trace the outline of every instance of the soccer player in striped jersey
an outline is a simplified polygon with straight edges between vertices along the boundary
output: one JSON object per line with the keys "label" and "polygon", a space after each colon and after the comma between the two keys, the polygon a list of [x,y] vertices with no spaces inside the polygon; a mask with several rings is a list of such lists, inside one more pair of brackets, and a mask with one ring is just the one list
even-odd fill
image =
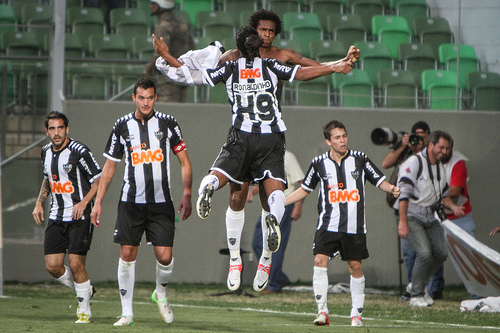
{"label": "soccer player in striped jersey", "polygon": [[363,260],[369,257],[366,245],[365,188],[366,180],[383,191],[398,197],[400,193],[399,188],[386,181],[382,173],[363,152],[355,151],[348,149],[348,139],[346,127],[340,122],[335,120],[326,124],[322,130],[327,144],[331,148],[328,152],[313,159],[300,188],[287,197],[286,204],[291,204],[306,197],[319,185],[318,211],[319,215],[313,247],[314,262],[313,288],[318,310],[318,317],[313,321],[315,325],[329,325],[327,300],[328,286],[327,264],[329,259],[335,257],[339,251],[341,259],[347,262],[351,277],[350,286],[352,302],[351,321],[351,326],[362,326],[361,319],[365,296],[364,290],[365,280],[361,265]]}
{"label": "soccer player in striped jersey", "polygon": [[[264,194],[260,196],[263,209],[271,213],[265,217],[267,228],[267,241],[258,267],[253,286],[256,291],[262,291],[268,283],[271,260],[271,253],[278,250],[280,242],[279,224],[284,213],[285,201],[284,191],[286,180],[284,165],[285,141],[284,134],[286,127],[281,116],[281,108],[277,94],[279,80],[308,80],[337,72],[349,72],[352,67],[352,60],[347,60],[347,65],[336,62],[315,66],[303,67],[286,65],[275,59],[260,58],[259,53],[264,41],[253,27],[239,27],[236,37],[236,44],[242,55],[237,61],[230,61],[212,69],[201,69],[205,83],[214,86],[219,83],[225,83],[231,107],[233,123],[228,136],[228,140],[211,168],[210,174],[205,177],[200,184],[197,205],[198,215],[203,219],[207,218],[211,208],[211,201],[214,192],[230,182],[241,185],[247,182],[255,182],[262,185]],[[230,254],[230,265],[227,283],[229,290],[236,290],[240,287],[242,263],[240,252],[240,242],[244,221],[244,211],[235,212],[228,209],[225,220],[233,222],[226,224],[227,236]],[[164,41],[153,36],[153,41],[156,51],[170,66],[194,73],[201,70],[186,65],[171,55]]]}
{"label": "soccer player in striped jersey", "polygon": [[[53,110],[47,116],[44,123],[50,143],[43,147],[41,154],[44,178],[33,214],[36,224],[41,226],[44,219],[43,202],[51,194],[51,203],[48,222],[44,240],[44,250],[46,269],[58,282],[76,291],[78,303],[76,323],[90,324],[92,317],[90,303],[90,299],[93,294],[89,276],[85,268],[86,256],[91,244],[93,229],[90,219],[92,201],[96,194],[101,170],[90,149],[83,144],[68,137],[69,127],[68,118],[62,113]],[[69,267],[64,265],[66,252],[68,253]]]}
{"label": "soccer player in striped jersey", "polygon": [[133,326],[133,295],[135,279],[135,263],[142,236],[145,231],[147,240],[153,245],[156,260],[156,288],[153,292],[152,299],[157,304],[162,320],[168,324],[173,322],[174,317],[166,296],[166,288],[172,276],[174,261],[172,253],[175,229],[174,224],[176,211],[172,199],[170,181],[170,152],[174,153],[180,163],[183,186],[183,194],[177,210],[181,220],[187,219],[191,214],[192,169],[180,127],[174,117],[158,112],[154,108],[157,97],[155,84],[151,79],[141,78],[135,84],[132,97],[137,109],[117,120],[112,130],[103,155],[107,158],[96,198],[96,202],[91,217],[94,224],[99,226],[102,209],[101,205],[116,170],[116,164],[124,158],[125,162],[124,181],[122,186],[114,235],[114,242],[120,244],[120,256],[118,268],[118,279],[122,309],[121,317],[113,326]]}

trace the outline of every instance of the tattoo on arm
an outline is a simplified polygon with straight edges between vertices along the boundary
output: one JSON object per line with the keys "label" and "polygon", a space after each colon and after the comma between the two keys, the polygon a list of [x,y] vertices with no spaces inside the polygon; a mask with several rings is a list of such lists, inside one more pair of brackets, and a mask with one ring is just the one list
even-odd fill
{"label": "tattoo on arm", "polygon": [[50,185],[49,181],[46,179],[44,179],[42,183],[37,202],[43,203],[50,193],[51,192]]}

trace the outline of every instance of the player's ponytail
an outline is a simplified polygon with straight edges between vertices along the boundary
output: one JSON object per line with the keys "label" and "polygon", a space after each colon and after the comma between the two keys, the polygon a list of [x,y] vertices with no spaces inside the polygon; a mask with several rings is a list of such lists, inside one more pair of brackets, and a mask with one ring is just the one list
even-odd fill
{"label": "player's ponytail", "polygon": [[259,56],[259,50],[262,45],[263,41],[259,36],[256,30],[249,26],[243,26],[238,29],[236,36],[236,44],[242,55],[249,60],[253,60],[254,58]]}

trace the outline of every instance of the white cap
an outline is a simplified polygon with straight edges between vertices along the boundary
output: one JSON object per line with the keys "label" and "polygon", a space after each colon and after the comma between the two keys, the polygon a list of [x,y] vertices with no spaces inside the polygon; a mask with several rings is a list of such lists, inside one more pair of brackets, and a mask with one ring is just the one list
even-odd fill
{"label": "white cap", "polygon": [[165,9],[171,9],[175,7],[175,1],[173,0],[149,0],[153,3],[156,3],[160,8]]}

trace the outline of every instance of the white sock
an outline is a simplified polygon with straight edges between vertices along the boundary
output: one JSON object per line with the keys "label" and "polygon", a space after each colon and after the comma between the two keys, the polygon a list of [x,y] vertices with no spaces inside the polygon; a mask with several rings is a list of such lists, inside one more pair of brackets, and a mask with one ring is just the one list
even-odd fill
{"label": "white sock", "polygon": [[120,257],[118,268],[118,280],[120,296],[122,308],[122,316],[129,316],[133,317],[133,304],[132,306],[135,278],[135,265],[136,261],[130,262],[125,262]]}
{"label": "white sock", "polygon": [[76,283],[75,281],[74,285],[78,302],[78,313],[84,313],[90,315],[91,313],[90,304],[91,292],[92,294],[90,280],[87,281],[82,283]]}
{"label": "white sock", "polygon": [[171,263],[167,266],[162,265],[157,260],[156,271],[156,300],[161,301],[167,298],[166,293],[166,288],[171,278],[173,272],[174,260],[173,256]]}
{"label": "white sock", "polygon": [[318,313],[322,312],[329,313],[327,303],[328,286],[328,282],[327,267],[320,267],[314,266],[313,283],[313,289],[316,302],[317,303]]}
{"label": "white sock", "polygon": [[270,256],[270,252],[267,240],[268,236],[268,232],[266,222],[265,223],[266,218],[270,213],[262,209],[261,214],[261,227],[262,231],[263,249],[262,256],[264,256],[264,252],[267,251],[267,256]]}
{"label": "white sock", "polygon": [[350,281],[350,286],[351,296],[352,302],[351,317],[357,316],[361,316],[364,305],[365,297],[365,277],[363,276],[360,278],[355,278],[351,276]]}
{"label": "white sock", "polygon": [[211,184],[214,186],[214,190],[217,190],[219,186],[219,182],[218,178],[214,175],[209,174],[203,178],[200,184],[199,191],[198,189],[198,194],[201,195],[202,191],[206,185]]}
{"label": "white sock", "polygon": [[282,218],[284,214],[286,198],[283,191],[279,190],[274,190],[268,198],[268,204],[270,208],[270,213],[274,215],[276,218],[278,222],[278,224],[281,223]]}
{"label": "white sock", "polygon": [[241,261],[240,252],[241,236],[244,225],[245,219],[245,214],[244,210],[238,211],[233,211],[229,206],[226,212],[226,221],[227,242],[230,254],[231,263],[235,264],[239,264]]}
{"label": "white sock", "polygon": [[72,272],[68,266],[64,265],[65,270],[64,274],[60,277],[56,279],[56,281],[67,287],[71,289],[75,289],[75,285],[73,277]]}

